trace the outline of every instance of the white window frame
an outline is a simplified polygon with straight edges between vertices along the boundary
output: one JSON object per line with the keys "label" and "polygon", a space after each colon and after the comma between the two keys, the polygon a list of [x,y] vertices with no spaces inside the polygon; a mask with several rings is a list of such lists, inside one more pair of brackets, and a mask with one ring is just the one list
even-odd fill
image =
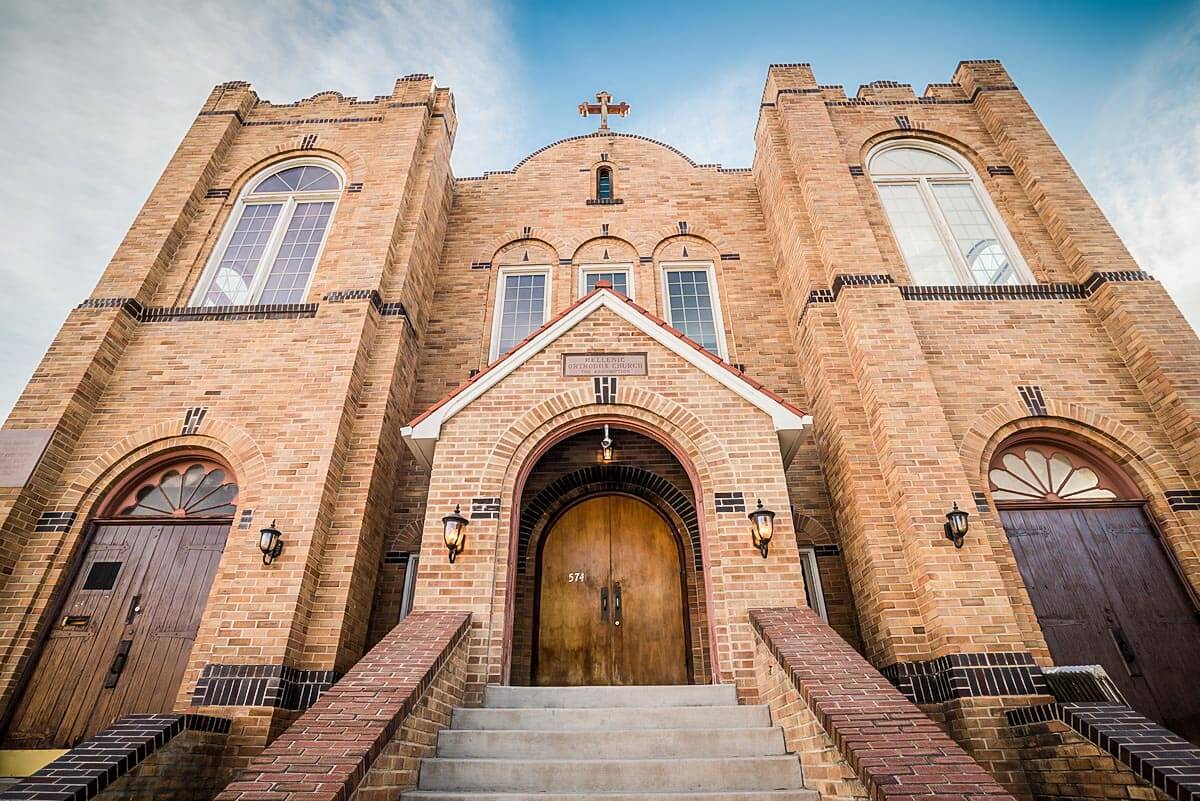
{"label": "white window frame", "polygon": [[410,553],[406,564],[404,581],[402,591],[399,619],[404,619],[411,611],[414,598],[415,586],[420,554]]}
{"label": "white window frame", "polygon": [[715,267],[712,261],[673,261],[660,263],[659,270],[663,315],[669,324],[676,327],[671,315],[671,308],[667,278],[668,273],[686,271],[705,271],[708,279],[718,346],[718,356],[724,361],[728,360],[728,355],[722,309]]}
{"label": "white window frame", "polygon": [[828,615],[814,546],[801,546],[799,550],[801,558],[807,571],[806,576],[812,580],[804,583],[807,591],[810,582],[814,597],[808,599],[810,603],[810,608],[819,615],[822,620],[828,623]]}
{"label": "white window frame", "polygon": [[503,313],[504,294],[506,289],[507,277],[515,275],[541,274],[546,276],[542,324],[543,326],[550,318],[552,308],[553,280],[553,273],[550,265],[502,266],[497,271],[497,275],[488,362],[493,363],[499,358],[500,330]]}
{"label": "white window frame", "polygon": [[[977,282],[934,195],[931,184],[963,184],[971,187],[1017,275],[1019,283],[1037,283],[987,190],[973,167],[954,151],[947,147],[923,140],[903,139],[887,141],[873,148],[866,159],[868,175],[874,185],[915,185],[928,213],[943,247],[947,253],[962,286],[988,286]],[[959,166],[962,172],[937,174],[885,175],[876,176],[869,168],[875,158],[887,151],[902,148],[924,150],[947,159]],[[917,280],[906,258],[886,207],[879,196],[880,202],[898,250],[907,267],[913,282]]]}
{"label": "white window frame", "polygon": [[[339,166],[328,160],[316,158],[298,158],[275,164],[261,172],[245,185],[239,195],[234,209],[228,218],[189,301],[189,306],[200,306],[206,296],[232,237],[247,207],[253,205],[283,204],[271,236],[263,250],[250,289],[250,296],[243,305],[258,305],[265,284],[287,231],[298,202],[333,202],[328,223],[307,280],[302,297],[306,297],[316,274],[337,213],[338,206],[346,184],[346,176]],[[271,177],[285,170],[302,166],[314,166],[329,170],[337,177],[340,185],[337,190],[314,192],[300,192],[252,194],[256,187]]]}
{"label": "white window frame", "polygon": [[622,272],[626,274],[629,300],[635,300],[635,285],[633,264],[626,262],[617,262],[615,263],[589,263],[580,265],[578,288],[578,297],[582,297],[587,292],[586,288],[587,276],[591,274],[602,273],[618,273]]}

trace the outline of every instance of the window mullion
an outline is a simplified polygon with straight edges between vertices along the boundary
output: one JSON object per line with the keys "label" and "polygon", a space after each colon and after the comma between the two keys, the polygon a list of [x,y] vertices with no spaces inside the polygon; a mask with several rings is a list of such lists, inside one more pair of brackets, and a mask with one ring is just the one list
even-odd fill
{"label": "window mullion", "polygon": [[966,262],[958,247],[952,231],[938,203],[929,179],[922,177],[918,182],[921,193],[935,227],[952,263],[959,274],[960,283],[967,285],[976,283]]}
{"label": "window mullion", "polygon": [[295,196],[288,196],[280,213],[279,218],[257,267],[249,302],[253,305],[258,303],[265,286],[268,275],[273,265],[293,215],[298,205]]}

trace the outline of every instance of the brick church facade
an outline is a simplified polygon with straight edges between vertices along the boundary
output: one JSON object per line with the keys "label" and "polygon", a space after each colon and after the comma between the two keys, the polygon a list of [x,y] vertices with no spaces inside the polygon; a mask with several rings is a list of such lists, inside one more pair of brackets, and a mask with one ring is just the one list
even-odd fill
{"label": "brick church facade", "polygon": [[879,80],[849,96],[799,63],[768,68],[750,169],[697,164],[670,145],[608,127],[607,115],[625,112],[602,95],[600,130],[544,146],[510,170],[457,178],[449,166],[457,125],[453,96],[423,74],[399,79],[392,94],[364,101],[330,92],[279,106],[238,81],[215,87],[90,296],[80,299],[3,427],[0,499],[0,702],[8,754],[46,753],[8,795],[61,789],[65,797],[390,798],[416,784],[453,707],[478,707],[488,686],[731,684],[741,705],[767,705],[812,789],[829,798],[906,797],[1185,799],[1200,787],[1200,342],[1164,289],[1135,262],[1000,63],[969,60],[918,97],[908,85]]}

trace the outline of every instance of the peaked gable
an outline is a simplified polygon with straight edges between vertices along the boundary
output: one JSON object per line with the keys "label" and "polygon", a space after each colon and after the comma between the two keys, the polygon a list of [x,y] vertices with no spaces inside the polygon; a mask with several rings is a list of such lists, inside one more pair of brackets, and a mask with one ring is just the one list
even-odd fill
{"label": "peaked gable", "polygon": [[402,429],[402,436],[418,460],[431,469],[442,425],[451,418],[599,309],[606,308],[769,416],[779,438],[784,467],[789,466],[806,428],[811,426],[812,418],[776,394],[732,367],[647,310],[607,287],[599,287],[581,298],[530,335],[508,353],[434,404]]}

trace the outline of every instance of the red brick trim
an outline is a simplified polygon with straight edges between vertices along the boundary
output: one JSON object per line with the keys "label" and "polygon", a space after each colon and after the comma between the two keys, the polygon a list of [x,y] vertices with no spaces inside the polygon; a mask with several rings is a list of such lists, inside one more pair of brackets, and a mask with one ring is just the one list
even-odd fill
{"label": "red brick trim", "polygon": [[271,745],[217,797],[217,801],[298,801],[334,801],[349,798],[407,717],[411,713],[469,627],[469,612],[415,612],[406,617]]}
{"label": "red brick trim", "polygon": [[916,706],[903,697],[888,681],[813,612],[806,608],[751,610],[749,614],[754,627],[790,679],[796,690],[874,801],[910,801],[921,798],[943,801],[1014,801],[991,776]]}

